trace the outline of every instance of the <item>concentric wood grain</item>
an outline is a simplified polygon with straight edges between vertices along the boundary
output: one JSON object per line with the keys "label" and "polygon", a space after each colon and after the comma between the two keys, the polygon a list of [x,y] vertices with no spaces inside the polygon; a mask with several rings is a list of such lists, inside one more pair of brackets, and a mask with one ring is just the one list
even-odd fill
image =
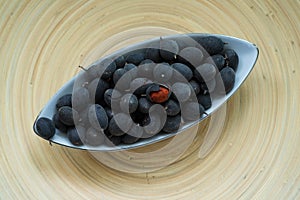
{"label": "concentric wood grain", "polygon": [[[300,25],[300,0],[278,1],[170,1],[138,1],[134,0],[114,1],[7,1],[1,0],[0,5],[1,16],[0,23],[0,78],[2,97],[0,101],[1,114],[0,161],[0,199],[176,199],[300,199],[300,130],[299,106],[300,94],[299,85]],[[187,32],[204,32],[230,35],[248,40],[256,44],[260,50],[260,55],[254,70],[243,85],[227,104],[225,122],[219,141],[210,153],[203,159],[199,159],[199,152],[205,133],[209,126],[211,118],[201,124],[196,139],[178,160],[168,166],[153,172],[127,173],[110,168],[100,162],[89,152],[75,150],[55,145],[51,146],[32,132],[32,124],[37,114],[50,97],[69,79],[79,71],[78,65],[86,66],[100,57],[122,47],[154,36]],[[129,152],[141,153],[157,149],[171,141],[166,142]],[[134,157],[128,157],[127,164],[134,163]],[[153,158],[154,165],[160,161]]]}

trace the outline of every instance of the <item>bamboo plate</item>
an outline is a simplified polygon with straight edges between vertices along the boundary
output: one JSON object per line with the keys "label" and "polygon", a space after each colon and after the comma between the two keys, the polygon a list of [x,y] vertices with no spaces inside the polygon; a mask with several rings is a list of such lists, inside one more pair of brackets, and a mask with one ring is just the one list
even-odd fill
{"label": "bamboo plate", "polygon": [[[6,92],[0,102],[1,113],[0,162],[0,199],[163,199],[300,199],[300,153],[299,86],[300,77],[298,68],[300,51],[300,27],[299,0],[281,1],[154,1],[64,1],[16,1],[0,1],[1,17],[0,21],[1,31],[0,35],[1,91]],[[182,140],[169,140],[144,148],[128,151],[123,154],[94,154],[87,151],[80,151],[55,145],[51,146],[32,133],[32,125],[36,115],[47,101],[62,85],[79,71],[78,65],[86,66],[98,58],[127,45],[156,36],[187,32],[202,32],[229,35],[253,42],[260,48],[260,56],[251,74],[239,90],[234,94],[225,107],[202,123],[191,145],[183,147]],[[209,131],[217,132],[221,135],[216,145],[209,154],[201,157],[200,145]],[[164,147],[174,145],[171,149],[161,151]]]}

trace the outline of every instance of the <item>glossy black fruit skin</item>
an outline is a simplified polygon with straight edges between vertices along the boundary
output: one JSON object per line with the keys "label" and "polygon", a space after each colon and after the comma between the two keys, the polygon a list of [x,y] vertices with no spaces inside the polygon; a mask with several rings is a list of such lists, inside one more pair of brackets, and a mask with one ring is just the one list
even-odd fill
{"label": "glossy black fruit skin", "polygon": [[132,125],[132,121],[129,115],[122,113],[116,113],[113,118],[110,120],[108,130],[111,135],[116,136],[121,136],[123,135],[130,129]]}
{"label": "glossy black fruit skin", "polygon": [[239,61],[239,58],[236,52],[232,49],[225,49],[223,53],[222,53],[224,56],[226,60],[226,65],[230,67],[235,71],[236,71]]}
{"label": "glossy black fruit skin", "polygon": [[110,134],[107,134],[106,138],[105,139],[105,143],[110,146],[116,145],[114,146],[116,146],[120,144],[121,142],[122,137],[120,136],[114,136]]}
{"label": "glossy black fruit skin", "polygon": [[131,78],[133,79],[137,77],[137,73],[138,69],[137,66],[131,63],[127,63],[126,65],[125,63],[124,69],[128,72],[129,72]]}
{"label": "glossy black fruit skin", "polygon": [[126,62],[129,63],[133,63],[135,65],[139,65],[145,58],[145,56],[143,52],[138,52],[140,53],[135,53],[131,54],[126,57]]}
{"label": "glossy black fruit skin", "polygon": [[[218,80],[222,80],[224,85],[225,93],[227,94],[228,93],[233,89],[235,82],[235,74],[234,70],[230,67],[227,67],[223,68],[220,72],[221,79],[216,79]],[[222,83],[219,82],[221,81],[217,82],[217,86],[220,86]],[[218,91],[221,93],[224,93],[224,91],[223,91],[219,89]]]}
{"label": "glossy black fruit skin", "polygon": [[215,36],[207,36],[203,37],[200,37],[196,39],[199,44],[204,48],[209,55],[214,55],[222,52],[224,48],[224,42],[219,38]]}
{"label": "glossy black fruit skin", "polygon": [[149,110],[153,104],[153,103],[146,98],[143,97],[139,99],[138,111],[142,113],[147,114],[149,113]]}
{"label": "glossy black fruit skin", "polygon": [[156,64],[151,60],[147,59],[145,60],[143,60],[140,64],[138,68],[137,73],[139,78],[142,77],[151,78],[152,80],[153,76],[153,70]]}
{"label": "glossy black fruit skin", "polygon": [[178,44],[173,40],[165,39],[161,38],[160,41],[160,56],[166,61],[171,61],[175,60],[177,53],[178,55],[179,49]]}
{"label": "glossy black fruit skin", "polygon": [[104,100],[106,104],[110,107],[111,107],[112,103],[113,105],[112,100],[114,103],[118,103],[116,102],[120,101],[120,99],[122,95],[119,91],[115,89],[110,88],[106,90],[104,94]]}
{"label": "glossy black fruit skin", "polygon": [[121,139],[122,143],[127,144],[132,144],[138,141],[139,139],[140,138],[136,137],[130,135],[126,134],[122,136]]}
{"label": "glossy black fruit skin", "polygon": [[115,85],[119,80],[127,71],[123,68],[120,68],[116,70],[113,75],[113,81]]}
{"label": "glossy black fruit skin", "polygon": [[121,110],[125,113],[132,113],[136,111],[138,107],[138,101],[137,97],[133,94],[128,94],[130,93],[123,95],[121,98],[120,102],[120,106]]}
{"label": "glossy black fruit skin", "polygon": [[[175,80],[182,81],[187,81],[191,80],[193,76],[193,72],[192,71],[187,65],[180,63],[174,63],[171,65],[174,70],[176,70],[177,73],[174,73],[173,77]],[[182,76],[178,75],[179,72]],[[183,80],[183,78],[184,76],[185,80]]]}
{"label": "glossy black fruit skin", "polygon": [[101,105],[97,104],[94,104],[89,107],[89,111],[88,115],[89,121],[92,127],[100,131],[107,128],[108,126],[108,118],[105,110]]}
{"label": "glossy black fruit skin", "polygon": [[207,94],[203,95],[205,94],[201,94],[197,95],[197,99],[199,104],[201,104],[204,108],[205,110],[209,109],[212,105],[212,101],[210,96],[207,92]]}
{"label": "glossy black fruit skin", "polygon": [[43,138],[47,140],[54,136],[55,132],[55,127],[52,121],[52,120],[49,119],[44,117],[42,117],[38,119],[35,124],[36,130],[38,135]]}
{"label": "glossy black fruit skin", "polygon": [[91,100],[91,103],[98,103],[103,105],[104,102],[103,99],[104,92],[109,88],[109,83],[99,78],[95,78],[88,86],[88,88]]}
{"label": "glossy black fruit skin", "polygon": [[69,140],[72,144],[76,146],[80,146],[84,144],[83,143],[82,140],[84,139],[85,129],[85,128],[81,126],[77,126],[75,127],[70,127],[67,131],[67,136]]}
{"label": "glossy black fruit skin", "polygon": [[190,99],[192,92],[191,88],[188,84],[180,82],[177,82],[173,84],[171,88],[172,93],[174,93],[179,102],[184,102],[188,100],[189,99]]}
{"label": "glossy black fruit skin", "polygon": [[56,105],[56,107],[57,111],[60,107],[64,106],[68,106],[71,107],[72,105],[72,94],[67,94],[62,96],[57,100]]}
{"label": "glossy black fruit skin", "polygon": [[204,107],[200,104],[197,102],[188,102],[184,104],[183,105],[183,109],[182,107],[181,115],[185,122],[186,121],[195,121],[200,119],[204,112]]}
{"label": "glossy black fruit skin", "polygon": [[215,65],[218,69],[219,71],[223,69],[225,65],[225,57],[224,59],[223,55],[219,54],[215,54],[217,55],[214,55],[210,57],[209,56],[206,60],[206,63],[210,63]]}
{"label": "glossy black fruit skin", "polygon": [[149,59],[157,63],[161,62],[162,58],[161,59],[160,53],[159,44],[155,45],[152,45],[152,47],[147,48],[145,52],[145,58],[148,59]]}
{"label": "glossy black fruit skin", "polygon": [[137,78],[133,80],[130,84],[130,91],[134,93],[135,95],[139,95],[146,94],[146,92],[147,88],[153,84],[154,83],[150,80],[146,78]]}
{"label": "glossy black fruit skin", "polygon": [[216,72],[216,68],[213,64],[207,63],[205,63],[197,67],[194,71],[194,77],[200,82],[204,82],[209,81],[215,77],[217,70]]}
{"label": "glossy black fruit skin", "polygon": [[183,63],[193,66],[191,67],[196,67],[200,65],[201,64],[204,57],[203,51],[198,48],[194,47],[187,47],[183,49],[179,52],[179,54],[178,58],[181,63]]}
{"label": "glossy black fruit skin", "polygon": [[60,121],[58,113],[55,113],[53,116],[52,120],[54,124],[55,128],[56,128],[62,132],[62,133],[66,133],[68,128],[68,126],[67,126]]}
{"label": "glossy black fruit skin", "polygon": [[158,65],[157,63],[153,70],[153,75],[154,81],[158,82],[159,83],[163,83],[167,82],[171,79],[173,74],[173,70],[169,64],[167,63],[159,63]]}
{"label": "glossy black fruit skin", "polygon": [[78,122],[80,118],[78,112],[72,108],[68,106],[65,106],[61,107],[58,111],[59,118],[62,123],[68,126],[73,126]]}
{"label": "glossy black fruit skin", "polygon": [[105,59],[97,65],[98,67],[97,76],[102,78],[103,79],[107,79],[111,78],[117,67],[116,66],[115,62],[111,59]]}
{"label": "glossy black fruit skin", "polygon": [[148,118],[147,124],[144,124],[143,128],[145,133],[148,135],[154,136],[154,135],[158,134],[161,130],[163,125],[162,122],[161,116],[160,116],[156,113],[152,113],[150,116],[150,121]]}
{"label": "glossy black fruit skin", "polygon": [[164,107],[168,116],[173,116],[177,115],[180,111],[181,110],[180,107],[179,103],[171,99],[168,100],[168,101],[164,103]]}
{"label": "glossy black fruit skin", "polygon": [[123,55],[122,55],[118,57],[114,60],[115,63],[117,68],[121,68],[124,67],[124,66],[126,62],[126,61]]}
{"label": "glossy black fruit skin", "polygon": [[94,146],[98,146],[104,143],[105,139],[105,135],[104,135],[103,131],[100,131],[95,129],[91,127],[89,128],[88,128],[85,134],[85,143],[87,143],[89,145]]}
{"label": "glossy black fruit skin", "polygon": [[181,116],[179,115],[175,115],[177,116],[168,116],[164,126],[162,130],[167,133],[172,133],[177,131],[180,127],[181,120]]}

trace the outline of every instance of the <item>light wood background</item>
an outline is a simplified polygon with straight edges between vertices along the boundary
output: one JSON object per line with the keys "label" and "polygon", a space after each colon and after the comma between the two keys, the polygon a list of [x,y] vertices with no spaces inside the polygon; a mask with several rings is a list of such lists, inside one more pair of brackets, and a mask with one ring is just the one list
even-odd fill
{"label": "light wood background", "polygon": [[[106,199],[110,200],[135,199],[256,199],[261,200],[276,199],[285,200],[300,199],[300,120],[299,115],[300,85],[300,0],[277,0],[263,1],[259,0],[231,1],[160,0],[144,1],[131,0],[95,1],[48,0],[46,1],[0,0],[0,68],[0,89],[1,93],[0,104],[1,111],[0,120],[1,131],[0,142],[0,199]],[[256,44],[260,50],[259,59],[252,73],[236,94],[228,101],[225,124],[220,139],[210,154],[203,159],[199,159],[199,150],[208,121],[203,123],[195,141],[177,161],[159,171],[139,173],[128,173],[110,168],[96,160],[89,152],[70,149],[56,145],[51,146],[45,141],[36,136],[32,130],[32,124],[39,111],[51,96],[68,80],[79,71],[78,65],[86,66],[101,56],[126,45],[162,34],[180,33],[201,32],[226,34],[245,39]]]}

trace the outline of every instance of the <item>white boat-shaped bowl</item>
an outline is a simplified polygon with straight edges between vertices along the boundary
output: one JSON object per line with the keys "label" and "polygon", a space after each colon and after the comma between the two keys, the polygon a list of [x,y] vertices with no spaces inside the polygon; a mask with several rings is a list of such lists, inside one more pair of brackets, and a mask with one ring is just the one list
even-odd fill
{"label": "white boat-shaped bowl", "polygon": [[[158,134],[150,138],[142,139],[133,144],[122,144],[115,146],[102,145],[98,146],[91,146],[87,145],[77,146],[73,145],[68,139],[65,134],[56,129],[55,135],[49,139],[49,142],[54,143],[68,147],[85,150],[98,151],[113,151],[131,149],[140,147],[155,143],[164,140],[182,132],[187,129],[197,124],[206,118],[219,108],[223,104],[234,94],[246,79],[252,70],[257,60],[259,53],[259,51],[256,45],[245,40],[229,36],[217,34],[188,33],[190,34],[182,34],[166,36],[162,38],[176,39],[183,37],[213,36],[220,38],[226,44],[226,48],[234,49],[238,55],[239,59],[239,63],[236,72],[236,78],[234,88],[227,94],[222,97],[223,98],[212,99],[212,106],[204,112],[208,113],[197,121],[183,125],[180,130],[175,133],[163,134]],[[63,95],[72,93],[74,83],[76,79],[83,71],[70,80],[51,98],[38,115],[34,123],[33,128],[34,132],[37,133],[36,126],[36,122],[39,118],[44,117],[52,119],[52,117],[56,111],[55,107],[58,99]],[[95,63],[101,62],[104,58],[114,58],[118,55],[121,55],[125,53],[148,45],[153,42],[157,42],[161,38],[156,38],[135,44],[119,50],[111,54],[96,61]]]}

